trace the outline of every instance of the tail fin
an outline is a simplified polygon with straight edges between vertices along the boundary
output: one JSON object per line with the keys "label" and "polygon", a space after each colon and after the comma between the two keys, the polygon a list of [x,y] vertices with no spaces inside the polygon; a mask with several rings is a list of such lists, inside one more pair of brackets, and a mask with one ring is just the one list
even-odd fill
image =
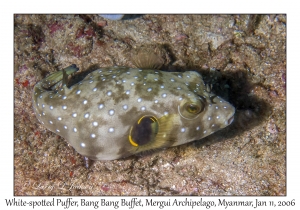
{"label": "tail fin", "polygon": [[67,77],[73,73],[74,73],[80,69],[74,64],[73,64],[64,69],[56,72],[50,75],[44,79],[42,80],[41,84],[42,88],[46,89],[48,90],[54,86],[57,86],[62,80],[63,85],[66,85],[67,83]]}

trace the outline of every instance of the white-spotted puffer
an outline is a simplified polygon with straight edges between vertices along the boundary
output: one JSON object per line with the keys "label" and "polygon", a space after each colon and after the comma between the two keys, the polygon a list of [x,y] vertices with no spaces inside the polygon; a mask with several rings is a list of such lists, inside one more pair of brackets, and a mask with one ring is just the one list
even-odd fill
{"label": "white-spotted puffer", "polygon": [[33,93],[33,106],[37,117],[44,126],[53,132],[63,137],[82,155],[95,160],[111,160],[158,148],[170,147],[201,139],[231,124],[235,111],[233,106],[221,98],[207,91],[204,83],[200,74],[194,71],[178,72],[167,72],[156,70],[135,69],[124,67],[113,67],[98,69],[87,75],[83,80],[69,88],[67,84],[67,77],[78,70],[74,64],[69,67],[53,74],[36,84]]}

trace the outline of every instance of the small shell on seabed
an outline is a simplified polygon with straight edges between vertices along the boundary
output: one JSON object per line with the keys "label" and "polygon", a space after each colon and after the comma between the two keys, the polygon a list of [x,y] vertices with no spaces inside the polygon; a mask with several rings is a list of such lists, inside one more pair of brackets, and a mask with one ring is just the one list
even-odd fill
{"label": "small shell on seabed", "polygon": [[270,120],[267,126],[267,131],[270,133],[274,134],[278,133],[278,130],[276,125],[274,121],[275,120]]}
{"label": "small shell on seabed", "polygon": [[126,56],[131,58],[132,64],[138,68],[145,69],[159,69],[164,65],[168,65],[166,64],[170,63],[171,59],[168,54],[168,53],[164,47],[157,45],[143,45],[131,50]]}

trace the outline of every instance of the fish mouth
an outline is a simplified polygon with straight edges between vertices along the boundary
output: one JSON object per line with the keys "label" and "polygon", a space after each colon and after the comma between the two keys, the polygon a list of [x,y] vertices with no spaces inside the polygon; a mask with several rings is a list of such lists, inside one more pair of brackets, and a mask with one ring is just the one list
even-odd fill
{"label": "fish mouth", "polygon": [[230,125],[234,120],[234,115],[228,119],[227,124],[228,125]]}

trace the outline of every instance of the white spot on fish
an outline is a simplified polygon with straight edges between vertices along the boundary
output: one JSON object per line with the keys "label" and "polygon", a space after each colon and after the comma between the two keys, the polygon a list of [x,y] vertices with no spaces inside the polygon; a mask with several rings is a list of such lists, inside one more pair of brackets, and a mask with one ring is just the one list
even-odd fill
{"label": "white spot on fish", "polygon": [[64,129],[67,129],[67,126],[65,124]]}
{"label": "white spot on fish", "polygon": [[125,103],[125,105],[123,105],[123,109],[126,110],[128,109],[128,107]]}
{"label": "white spot on fish", "polygon": [[114,115],[115,112],[112,108],[110,111],[109,109],[109,114],[110,116]]}
{"label": "white spot on fish", "polygon": [[164,92],[162,95],[163,98],[166,98],[167,96],[166,92],[165,94]]}
{"label": "white spot on fish", "polygon": [[64,105],[63,104],[62,109],[66,110],[68,108],[66,107],[68,106]]}
{"label": "white spot on fish", "polygon": [[94,134],[95,133],[91,134],[91,138],[95,138],[97,136]]}
{"label": "white spot on fish", "polygon": [[94,92],[97,91],[97,88],[94,88],[93,90]]}
{"label": "white spot on fish", "polygon": [[141,111],[145,111],[146,109],[145,105],[144,107],[143,105],[141,108]]}
{"label": "white spot on fish", "polygon": [[111,96],[112,95],[112,91],[108,91],[107,94],[107,96]]}
{"label": "white spot on fish", "polygon": [[140,98],[139,97],[137,101],[140,102],[143,100]]}
{"label": "white spot on fish", "polygon": [[77,132],[77,128],[73,128],[73,131],[76,132]]}
{"label": "white spot on fish", "polygon": [[79,90],[75,93],[78,94],[82,93],[81,92],[81,90]]}
{"label": "white spot on fish", "polygon": [[150,92],[152,91],[152,88],[148,88],[147,91]]}
{"label": "white spot on fish", "polygon": [[81,145],[80,143],[81,147],[85,147],[86,146],[85,143],[81,143]]}
{"label": "white spot on fish", "polygon": [[181,131],[183,133],[184,133],[186,129],[185,128],[181,128],[180,132]]}
{"label": "white spot on fish", "polygon": [[73,113],[72,115],[73,117],[77,117],[77,113]]}
{"label": "white spot on fish", "polygon": [[60,117],[56,118],[60,121],[63,119]]}
{"label": "white spot on fish", "polygon": [[96,126],[94,127],[98,126],[98,122],[93,122],[93,124],[92,122],[93,126]]}
{"label": "white spot on fish", "polygon": [[109,130],[107,130],[111,133],[114,132],[114,128],[109,128]]}
{"label": "white spot on fish", "polygon": [[83,104],[87,104],[87,100],[85,100],[84,99]]}
{"label": "white spot on fish", "polygon": [[104,108],[104,104],[100,104],[98,107],[99,109],[103,109]]}
{"label": "white spot on fish", "polygon": [[84,116],[84,118],[88,118],[89,117],[89,113],[86,113]]}

